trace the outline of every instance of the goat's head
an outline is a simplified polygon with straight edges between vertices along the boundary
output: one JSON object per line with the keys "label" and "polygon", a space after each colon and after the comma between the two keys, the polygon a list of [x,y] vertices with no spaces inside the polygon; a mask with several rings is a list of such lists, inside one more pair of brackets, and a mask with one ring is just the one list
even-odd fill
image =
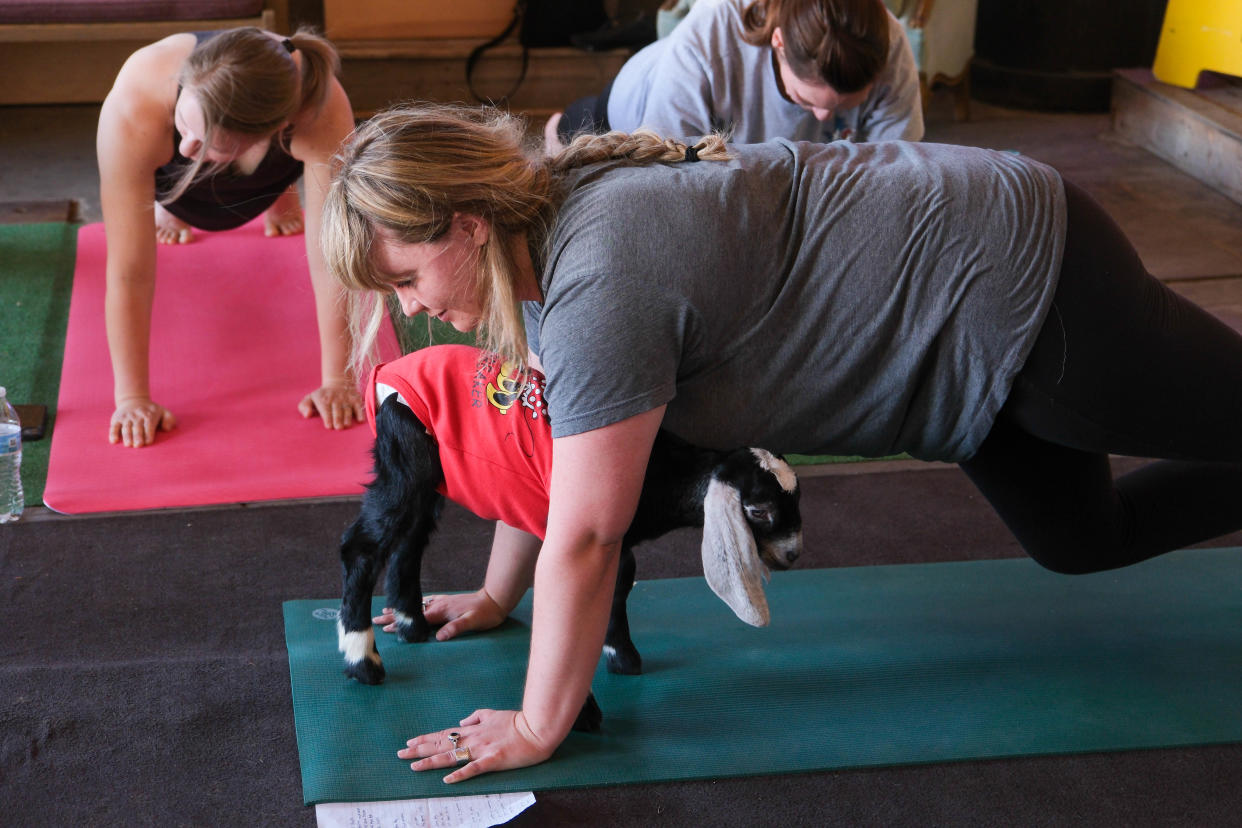
{"label": "goat's head", "polygon": [[802,547],[801,518],[799,506],[800,491],[792,468],[782,459],[762,449],[751,448],[732,452],[714,469],[704,500],[704,531],[702,551],[704,574],[709,586],[743,621],[754,626],[766,626],[770,616],[763,590],[763,582],[771,567],[786,569],[798,558]]}

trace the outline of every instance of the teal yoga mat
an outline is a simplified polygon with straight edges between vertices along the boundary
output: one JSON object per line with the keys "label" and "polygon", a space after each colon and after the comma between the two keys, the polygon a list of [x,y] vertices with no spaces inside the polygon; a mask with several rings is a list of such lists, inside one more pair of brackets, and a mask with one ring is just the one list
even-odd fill
{"label": "teal yoga mat", "polygon": [[638,677],[596,674],[594,689],[607,718],[600,734],[572,734],[550,761],[532,768],[486,775],[451,787],[440,782],[446,772],[413,773],[395,754],[409,736],[451,726],[478,707],[511,708],[520,702],[527,654],[529,602],[496,631],[449,642],[401,645],[382,633],[380,644],[390,679],[382,686],[368,688],[345,679],[336,649],[335,600],[287,602],[284,606],[299,754],[306,804],[491,793],[1003,757],[1223,743],[1242,740],[1242,549],[1182,551],[1119,571],[1085,576],[1056,576],[1026,559],[777,572],[768,587],[773,623],[763,630],[745,627],[695,578],[639,582],[631,596],[631,624],[647,673]]}

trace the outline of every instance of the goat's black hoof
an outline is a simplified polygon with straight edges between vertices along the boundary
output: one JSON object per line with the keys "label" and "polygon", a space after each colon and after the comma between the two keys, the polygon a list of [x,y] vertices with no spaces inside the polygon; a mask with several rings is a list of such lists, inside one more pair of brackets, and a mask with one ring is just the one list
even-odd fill
{"label": "goat's black hoof", "polygon": [[616,647],[606,645],[605,650],[606,657],[605,661],[608,672],[615,674],[632,675],[638,675],[642,673],[642,658],[636,649],[632,645]]}
{"label": "goat's black hoof", "polygon": [[600,729],[604,715],[593,694],[590,692],[571,729],[580,732],[595,732]]}
{"label": "goat's black hoof", "polygon": [[347,664],[344,672],[348,676],[366,685],[377,685],[382,683],[386,676],[386,672],[381,662],[374,661],[369,658],[365,658],[361,661],[351,665]]}
{"label": "goat's black hoof", "polygon": [[398,624],[395,632],[398,639],[403,642],[408,643],[417,643],[426,641],[429,637],[430,633],[430,626],[425,620],[420,618],[408,624]]}

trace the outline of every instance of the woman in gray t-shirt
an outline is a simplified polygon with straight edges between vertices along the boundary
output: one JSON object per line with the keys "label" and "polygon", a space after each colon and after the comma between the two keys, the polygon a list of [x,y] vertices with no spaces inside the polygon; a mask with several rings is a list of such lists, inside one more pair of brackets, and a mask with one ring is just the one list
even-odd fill
{"label": "woman in gray t-shirt", "polygon": [[[384,112],[361,127],[343,153],[323,217],[325,257],[342,284],[374,299],[395,292],[406,314],[428,313],[467,331],[484,326],[490,347],[519,363],[535,350],[545,371],[554,442],[546,541],[499,526],[488,576],[502,570],[520,598],[534,569],[535,599],[530,664],[521,711],[479,710],[454,726],[473,759],[446,777],[447,782],[546,760],[566,735],[586,698],[605,630],[622,536],[634,512],[653,438],[660,426],[707,446],[761,445],[777,451],[910,454],[959,462],[1034,559],[1056,571],[1085,572],[1122,566],[1242,527],[1242,337],[1149,276],[1123,234],[1093,201],[1044,164],[975,148],[893,143],[865,146],[788,143],[730,147],[714,138],[692,148],[645,133],[582,137],[554,160],[525,155],[521,124],[488,110],[426,106]],[[454,599],[458,629],[485,629],[513,608],[486,590]],[[453,765],[447,730],[412,738],[401,755],[423,770]],[[1114,481],[1108,453],[1167,458]]]}

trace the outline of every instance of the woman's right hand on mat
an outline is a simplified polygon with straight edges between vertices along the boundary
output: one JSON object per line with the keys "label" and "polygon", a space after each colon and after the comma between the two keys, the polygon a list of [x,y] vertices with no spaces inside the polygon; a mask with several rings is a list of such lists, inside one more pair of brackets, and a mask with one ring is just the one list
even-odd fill
{"label": "woman's right hand on mat", "polygon": [[326,384],[306,395],[300,402],[297,408],[303,417],[319,416],[323,421],[325,428],[337,430],[349,428],[356,423],[366,422],[365,408],[363,399],[357,388],[350,384]]}
{"label": "woman's right hand on mat", "polygon": [[480,709],[461,721],[459,727],[448,731],[439,731],[410,739],[396,755],[402,759],[415,759],[410,768],[415,771],[435,770],[458,766],[456,770],[443,778],[446,783],[458,782],[483,773],[530,766],[548,760],[558,744],[542,740],[526,720],[524,713],[519,711]]}
{"label": "woman's right hand on mat", "polygon": [[[445,641],[464,633],[488,630],[500,625],[508,615],[483,589],[472,593],[427,596],[424,600],[424,614],[429,624],[440,627],[436,634],[437,640]],[[382,614],[373,618],[373,623],[381,625],[384,632],[396,632],[395,616],[392,608],[385,607]]]}
{"label": "woman's right hand on mat", "polygon": [[141,447],[154,442],[156,430],[170,431],[177,426],[177,419],[171,411],[147,398],[137,398],[120,401],[111,419],[109,441],[114,444],[119,442],[128,447]]}

